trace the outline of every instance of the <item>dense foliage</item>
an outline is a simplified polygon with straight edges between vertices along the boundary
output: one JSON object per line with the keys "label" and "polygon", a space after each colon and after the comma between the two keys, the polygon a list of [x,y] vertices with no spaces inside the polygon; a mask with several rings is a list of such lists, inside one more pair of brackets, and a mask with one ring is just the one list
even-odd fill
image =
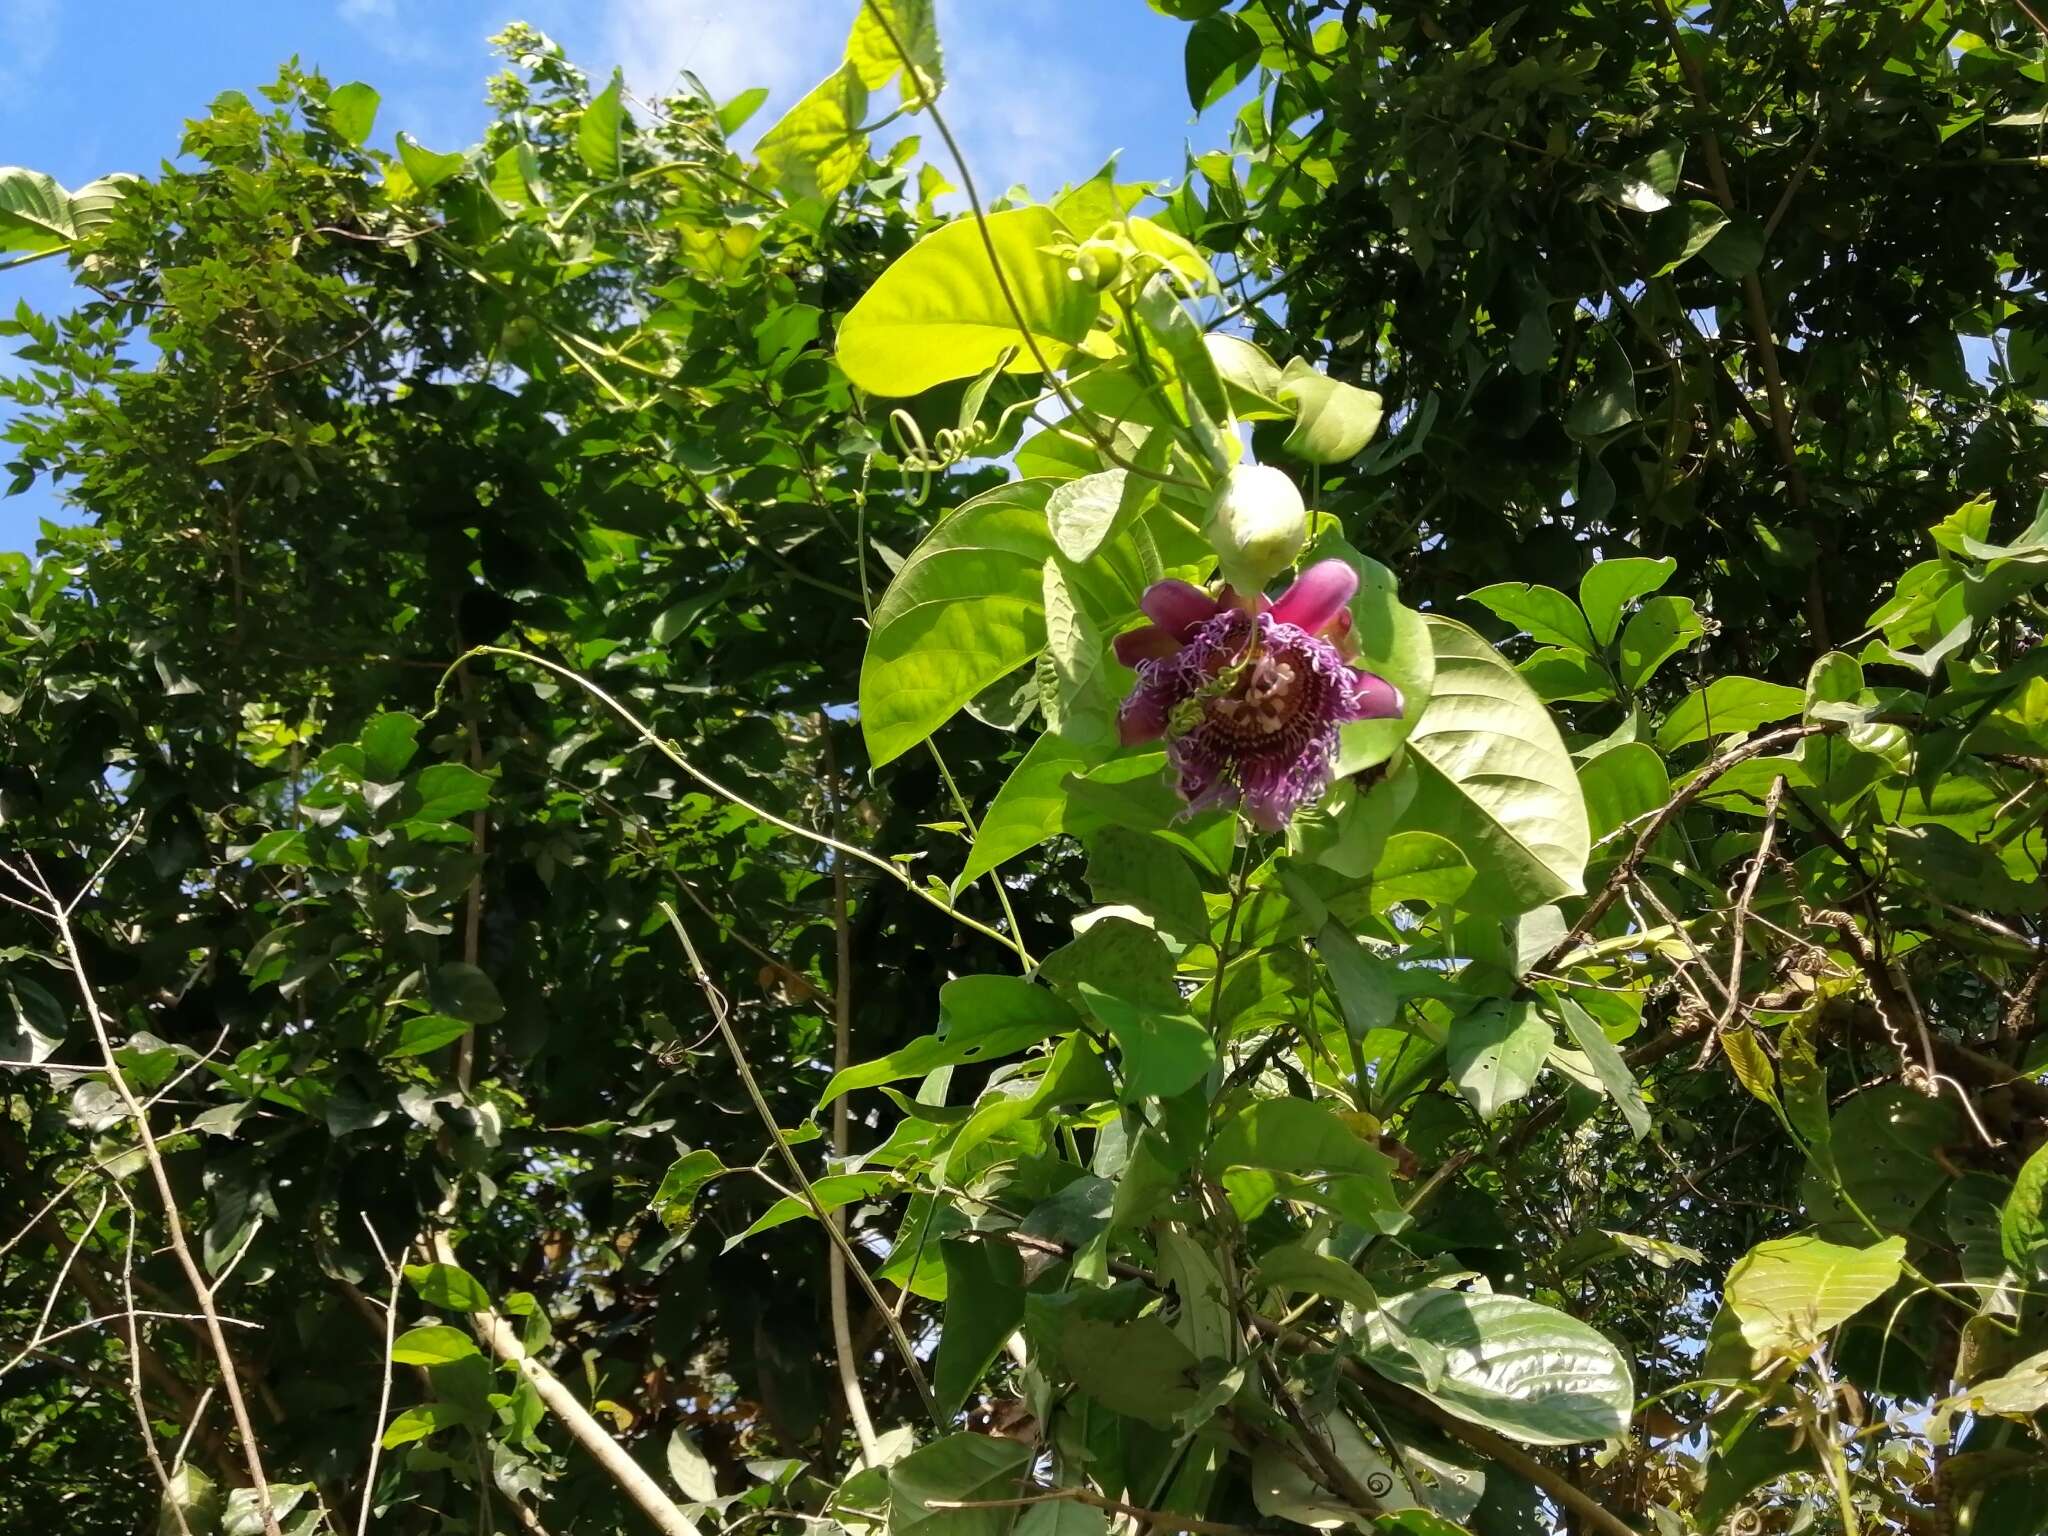
{"label": "dense foliage", "polygon": [[[380,131],[377,92],[295,71],[188,124],[181,166],[76,190],[0,169],[0,262],[67,260],[83,297],[69,316],[13,311],[11,475],[59,483],[82,518],[0,569],[0,1524],[25,1530],[698,1532],[767,1525],[932,1536],[1338,1528],[1410,1533],[2048,1532],[2048,1018],[2042,1007],[2048,672],[2034,654],[2048,569],[2048,316],[2041,299],[2048,30],[2024,4],[1532,8],[1174,0],[1198,112],[1252,81],[1231,142],[1165,189],[1094,175],[1045,203],[982,197],[943,124],[944,66],[928,0],[862,0],[840,69],[739,154],[758,95],[631,100],[515,25],[481,145],[449,154]],[[875,149],[869,129],[902,112],[938,135]]]}

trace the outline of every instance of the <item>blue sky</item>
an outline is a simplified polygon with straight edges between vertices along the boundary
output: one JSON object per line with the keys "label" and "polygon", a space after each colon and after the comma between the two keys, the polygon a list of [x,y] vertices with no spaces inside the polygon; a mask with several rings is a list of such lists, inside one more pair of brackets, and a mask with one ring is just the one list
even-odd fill
{"label": "blue sky", "polygon": [[[774,94],[750,127],[756,131],[835,65],[858,0],[362,0],[0,0],[0,164],[31,166],[72,187],[115,169],[150,174],[175,150],[183,122],[223,89],[258,87],[292,54],[336,83],[364,79],[383,93],[376,141],[385,148],[401,128],[436,150],[466,146],[484,126],[483,84],[494,65],[484,40],[510,19],[526,19],[552,35],[597,78],[620,64],[632,85],[650,90],[690,67],[721,97],[761,84]],[[1132,178],[1176,176],[1186,141],[1205,149],[1223,141],[1237,96],[1194,121],[1183,87],[1181,46],[1186,29],[1138,0],[938,0],[950,82],[943,103],[982,186],[992,193],[1020,180],[1042,194],[1090,173],[1114,150]],[[62,263],[48,262],[0,275],[0,309],[22,298],[47,313],[69,303]],[[38,519],[64,513],[41,486],[0,503],[0,549],[31,549]]]}

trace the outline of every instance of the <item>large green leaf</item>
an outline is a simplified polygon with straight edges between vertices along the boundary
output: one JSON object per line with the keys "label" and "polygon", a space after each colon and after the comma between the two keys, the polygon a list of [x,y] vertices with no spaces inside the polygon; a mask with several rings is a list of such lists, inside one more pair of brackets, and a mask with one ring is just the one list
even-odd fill
{"label": "large green leaf", "polygon": [[1620,1052],[1595,1019],[1568,996],[1560,994],[1554,999],[1558,1013],[1574,1043],[1590,1062],[1602,1088],[1620,1109],[1634,1139],[1639,1141],[1648,1134],[1651,1122],[1649,1112],[1639,1088]]}
{"label": "large green leaf", "polygon": [[1377,1307],[1379,1299],[1372,1287],[1353,1266],[1296,1242],[1273,1248],[1258,1258],[1257,1283],[1287,1291],[1317,1294],[1364,1308]]}
{"label": "large green leaf", "polygon": [[1430,615],[1426,621],[1436,660],[1433,696],[1406,743],[1420,780],[1417,795],[1404,818],[1404,827],[1436,833],[1457,845],[1477,872],[1466,900],[1473,910],[1508,915],[1581,893],[1590,840],[1586,809],[1571,758],[1552,718],[1523,678],[1481,637],[1461,624]]}
{"label": "large green leaf", "polygon": [[412,1329],[397,1337],[392,1343],[391,1358],[396,1364],[435,1365],[480,1354],[478,1346],[466,1332],[448,1325],[432,1325]]}
{"label": "large green leaf", "polygon": [[2048,1242],[2048,1143],[2033,1152],[2022,1168],[2000,1215],[2000,1233],[2002,1250],[2006,1258],[2024,1278],[2034,1273],[2038,1253]]}
{"label": "large green leaf", "polygon": [[48,175],[18,167],[0,165],[0,252],[37,253],[60,249],[71,242],[76,234],[70,198],[56,181]]}
{"label": "large green leaf", "polygon": [[890,1530],[896,1536],[1005,1536],[1015,1519],[1015,1507],[956,1509],[930,1506],[1017,1498],[1033,1454],[1023,1442],[976,1433],[956,1433],[913,1452],[889,1468]]}
{"label": "large green leaf", "polygon": [[1528,1444],[1561,1445],[1620,1437],[1627,1432],[1633,1406],[1633,1381],[1628,1361],[1605,1336],[1565,1312],[1513,1295],[1429,1288],[1392,1300],[1365,1325],[1363,1358],[1376,1372],[1421,1394],[1457,1416]]}
{"label": "large green leaf", "polygon": [[793,196],[832,201],[853,180],[866,153],[866,136],[862,129],[869,95],[856,66],[848,62],[801,99],[763,135],[756,147],[756,158],[773,183]]}
{"label": "large green leaf", "polygon": [[1080,1390],[1115,1412],[1159,1426],[1171,1425],[1175,1415],[1193,1406],[1200,1393],[1194,1377],[1197,1355],[1157,1317],[1147,1317],[1125,1324],[1077,1316],[1069,1321],[1059,1335],[1059,1359]]}
{"label": "large green leaf", "polygon": [[1487,607],[1499,618],[1538,641],[1594,655],[1599,648],[1580,609],[1567,595],[1548,586],[1514,582],[1487,586],[1470,593],[1471,599]]}
{"label": "large green leaf", "polygon": [[1210,922],[1200,883],[1183,852],[1165,840],[1113,824],[1089,833],[1087,880],[1097,904],[1133,907],[1150,919],[1158,932],[1184,948],[1209,942]]}
{"label": "large green leaf", "polygon": [[1202,1078],[1215,1059],[1215,1045],[1203,1023],[1186,1012],[1144,1006],[1081,982],[1080,990],[1088,1009],[1115,1039],[1123,1081],[1123,1098],[1128,1102],[1176,1096]]}
{"label": "large green leaf", "polygon": [[982,819],[974,846],[956,882],[957,890],[1012,857],[1042,843],[1064,830],[1069,799],[1065,784],[1069,775],[1085,771],[1100,761],[1101,751],[1047,731],[1036,739],[994,797]]}
{"label": "large green leaf", "polygon": [[1361,1042],[1373,1029],[1392,1027],[1400,1008],[1396,963],[1367,948],[1356,937],[1334,920],[1324,922],[1315,938],[1316,949],[1326,968],[1350,1037]]}
{"label": "large green leaf", "polygon": [[427,149],[408,133],[399,133],[396,140],[402,166],[414,185],[422,191],[429,191],[461,172],[467,162],[462,154],[455,152],[437,152]]}
{"label": "large green leaf", "polygon": [[1657,730],[1656,745],[1667,752],[1685,744],[1753,729],[1761,724],[1800,715],[1806,698],[1803,689],[1741,676],[1722,677],[1689,695],[1670,711]]}
{"label": "large green leaf", "polygon": [[407,1265],[404,1270],[407,1281],[427,1304],[439,1310],[469,1313],[487,1310],[490,1305],[489,1295],[482,1285],[460,1267],[444,1263],[433,1263],[424,1265]]}
{"label": "large green leaf", "polygon": [[340,137],[351,145],[360,146],[366,142],[373,128],[381,99],[380,93],[364,82],[355,81],[334,88],[328,99],[329,122]]}
{"label": "large green leaf", "polygon": [[[903,101],[912,107],[939,94],[945,79],[933,0],[862,0],[846,46],[845,57],[869,90],[876,90],[901,74],[900,89]],[[906,53],[916,74],[901,69]]]}
{"label": "large green leaf", "polygon": [[1619,630],[1622,614],[1629,603],[1661,588],[1676,570],[1675,558],[1650,559],[1633,557],[1601,560],[1580,579],[1579,602],[1595,640],[1603,647],[1613,642]]}
{"label": "large green leaf", "polygon": [[1906,1241],[1896,1236],[1866,1248],[1843,1247],[1809,1234],[1760,1243],[1732,1267],[1725,1290],[1726,1303],[1739,1320],[1742,1337],[1754,1349],[1802,1356],[1829,1331],[1889,1291],[1901,1274]]}
{"label": "large green leaf", "polygon": [[1328,377],[1298,358],[1292,358],[1280,376],[1278,398],[1294,408],[1297,423],[1282,445],[1283,453],[1315,465],[1345,464],[1363,450],[1379,427],[1383,412],[1383,399],[1378,393]]}
{"label": "large green leaf", "polygon": [[2026,1420],[2048,1405],[2048,1350],[2030,1356],[2001,1376],[1977,1383],[1946,1404],[1952,1411],[1958,1409],[1978,1414],[2002,1415]]}
{"label": "large green leaf", "polygon": [[1664,662],[1703,636],[1704,627],[1692,599],[1679,596],[1659,596],[1644,602],[1628,620],[1619,637],[1618,658],[1621,681],[1631,691],[1642,688]]}
{"label": "large green leaf", "polygon": [[[1044,565],[1055,553],[1044,510],[1057,481],[1014,481],[965,504],[941,522],[904,563],[877,607],[862,666],[860,692],[862,726],[874,765],[881,766],[918,744],[984,689],[1036,657],[1046,644]],[[1134,612],[1145,581],[1144,564],[1129,538],[1116,538],[1086,564],[1063,567],[1065,586],[1100,627]]]}
{"label": "large green leaf", "polygon": [[[1587,809],[1590,834],[1596,843],[1667,803],[1671,794],[1670,778],[1660,753],[1644,743],[1632,742],[1613,747],[1588,761],[1579,769],[1579,780]],[[1617,840],[1616,848],[1627,847],[1627,840]]]}
{"label": "large green leaf", "polygon": [[1371,1180],[1382,1189],[1389,1207],[1395,1204],[1389,1176],[1393,1161],[1323,1103],[1293,1098],[1257,1100],[1230,1114],[1212,1137],[1207,1162],[1212,1173],[1235,1167],[1299,1174],[1354,1174]]}
{"label": "large green leaf", "polygon": [[1067,559],[1078,562],[1090,559],[1108,538],[1116,524],[1138,510],[1157,483],[1133,478],[1123,469],[1114,469],[1086,475],[1060,484],[1049,495],[1046,511],[1056,546]]}
{"label": "large green leaf", "polygon": [[[937,384],[982,373],[1010,353],[1009,372],[1037,369],[1025,332],[1054,365],[1087,336],[1100,302],[1094,290],[1070,278],[1065,264],[1045,249],[1063,238],[1063,230],[1049,209],[1034,206],[990,214],[984,230],[972,219],[959,220],[928,235],[892,264],[848,314],[839,331],[838,361],[858,387],[880,396],[913,396]],[[991,244],[1010,292],[1008,300],[988,256]]]}
{"label": "large green leaf", "polygon": [[1015,977],[992,974],[961,977],[948,982],[940,992],[941,1033],[921,1037],[884,1057],[847,1067],[833,1076],[820,1099],[820,1108],[847,1092],[925,1074],[939,1067],[969,1062],[992,1063],[1079,1023],[1077,1015],[1050,990]]}
{"label": "large green leaf", "polygon": [[747,1228],[727,1239],[721,1251],[729,1251],[757,1234],[798,1220],[815,1219],[820,1209],[827,1214],[879,1193],[895,1181],[894,1173],[883,1171],[826,1175],[812,1180],[810,1194],[816,1200],[799,1195],[787,1195],[777,1200]]}
{"label": "large green leaf", "polygon": [[[1876,1086],[1854,1094],[1831,1116],[1825,1140],[1834,1150],[1831,1175],[1821,1167],[1810,1168],[1801,1180],[1801,1194],[1815,1223],[1828,1235],[1859,1242],[1868,1233],[1867,1220],[1885,1232],[1905,1232],[1951,1176],[1951,1168],[1933,1153],[1962,1131],[1953,1103],[1945,1098],[1929,1098],[1895,1083]],[[1787,1059],[1781,1043],[1781,1068],[1794,1068],[1787,1094],[1804,1075],[1799,1069],[1799,1051]],[[1815,1138],[1811,1130],[1803,1133],[1810,1145]]]}
{"label": "large green leaf", "polygon": [[[1347,1415],[1335,1412],[1307,1418],[1307,1430],[1321,1441],[1328,1454],[1373,1495],[1386,1514],[1368,1526],[1362,1516],[1310,1473],[1317,1466],[1299,1451],[1271,1438],[1262,1439],[1252,1452],[1250,1478],[1253,1503],[1262,1514],[1316,1529],[1374,1531],[1390,1536],[1471,1536],[1458,1527],[1431,1515],[1434,1524],[1409,1526],[1398,1521],[1427,1514],[1415,1504],[1409,1480]],[[1411,1469],[1416,1463],[1411,1455],[1404,1458]]]}
{"label": "large green leaf", "polygon": [[579,158],[598,181],[613,181],[621,171],[621,138],[626,119],[622,101],[623,81],[621,73],[616,68],[607,86],[591,100],[578,121],[575,143]]}
{"label": "large green leaf", "polygon": [[1372,911],[1383,912],[1396,903],[1413,901],[1437,906],[1456,902],[1471,885],[1476,875],[1472,866],[1455,844],[1433,832],[1401,831],[1389,836],[1372,870],[1369,887]]}
{"label": "large green leaf", "polygon": [[1197,114],[1223,97],[1249,74],[1259,60],[1261,45],[1258,34],[1245,19],[1232,15],[1207,15],[1198,20],[1190,30],[1184,45],[1184,67],[1188,97]]}
{"label": "large green leaf", "polygon": [[946,1306],[931,1382],[942,1413],[950,1417],[965,1403],[1005,1343],[1023,1321],[1025,1306],[1021,1259],[1016,1248],[1002,1241],[951,1237],[941,1244],[947,1277]]}

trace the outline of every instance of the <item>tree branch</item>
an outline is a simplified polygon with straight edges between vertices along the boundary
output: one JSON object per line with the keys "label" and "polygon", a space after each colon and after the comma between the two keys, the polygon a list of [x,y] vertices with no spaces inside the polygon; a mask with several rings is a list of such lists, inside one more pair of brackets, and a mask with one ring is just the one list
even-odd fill
{"label": "tree branch", "polygon": [[[0,868],[46,904],[43,914],[53,923],[101,1053],[103,1068],[134,1124],[162,1207],[167,1239],[193,1293],[222,1376],[222,1385],[243,1444],[244,1459],[255,1488],[266,1536],[281,1536],[259,1444],[211,1287],[192,1252],[180,1213],[180,1207],[144,1105],[138,1100],[118,1062],[105,1019],[85,968],[70,920],[71,907],[57,898],[30,856],[24,855],[29,875],[0,860]],[[139,830],[139,821],[80,892],[80,897],[94,888],[100,875]]]}

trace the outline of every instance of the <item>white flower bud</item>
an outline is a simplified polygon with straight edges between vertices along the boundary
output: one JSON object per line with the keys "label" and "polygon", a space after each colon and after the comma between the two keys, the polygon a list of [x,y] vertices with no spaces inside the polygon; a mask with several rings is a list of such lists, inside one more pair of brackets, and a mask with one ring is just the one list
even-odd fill
{"label": "white flower bud", "polygon": [[1306,542],[1308,527],[1307,510],[1299,490],[1283,472],[1269,466],[1241,464],[1232,469],[1212,501],[1207,533],[1219,556],[1222,576],[1243,596],[1253,596],[1296,560]]}

